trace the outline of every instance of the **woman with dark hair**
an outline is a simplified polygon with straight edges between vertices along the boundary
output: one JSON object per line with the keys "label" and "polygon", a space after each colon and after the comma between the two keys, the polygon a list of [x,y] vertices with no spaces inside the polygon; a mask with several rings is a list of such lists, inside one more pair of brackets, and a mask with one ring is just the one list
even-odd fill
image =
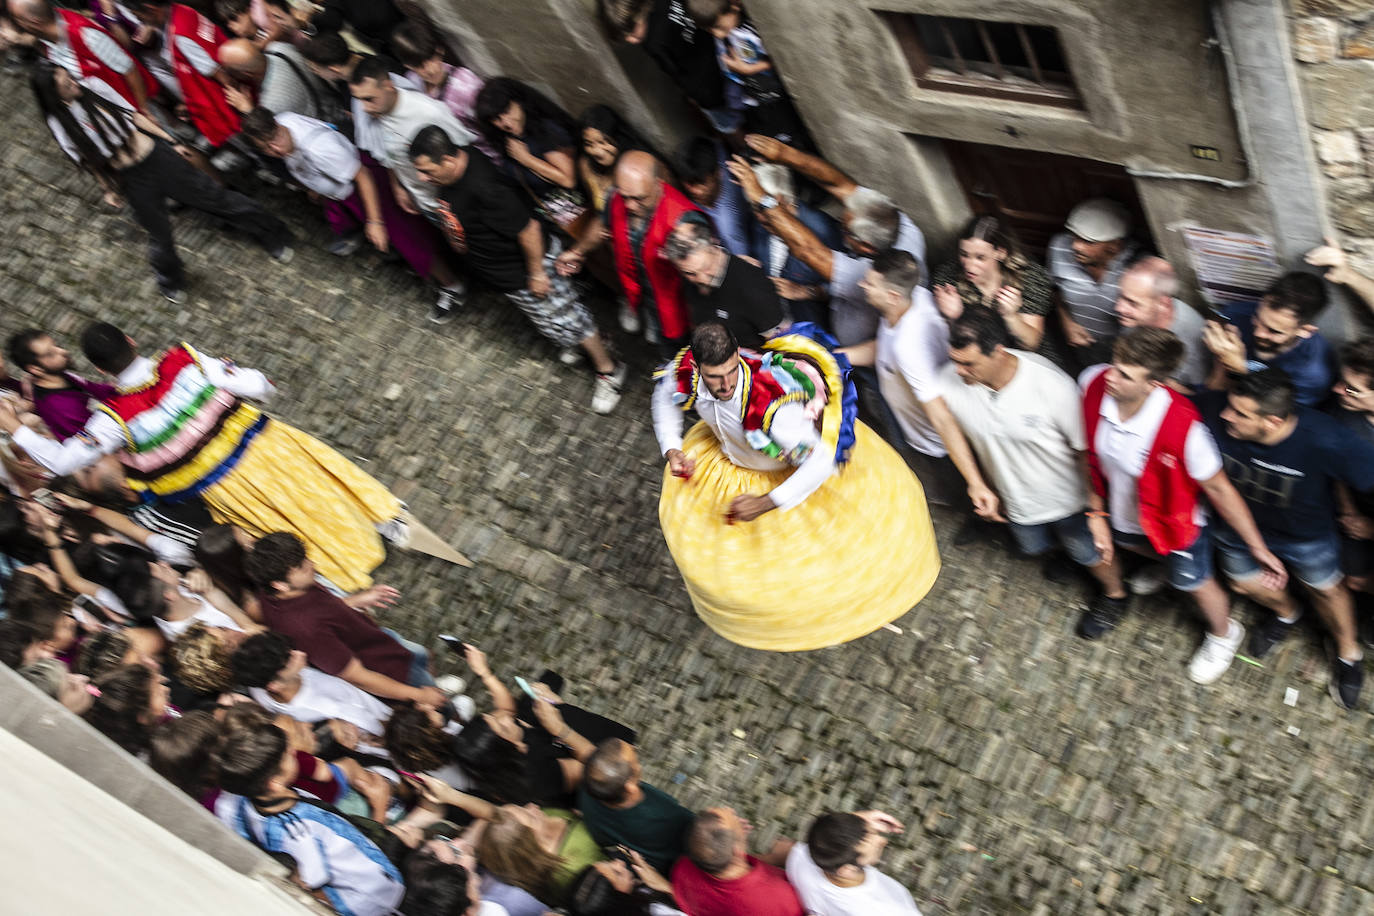
{"label": "woman with dark hair", "polygon": [[637,131],[608,105],[595,105],[583,112],[578,131],[580,150],[577,161],[578,174],[591,206],[598,213],[603,211],[614,188],[613,170],[620,154],[628,150],[641,150],[652,151],[648,143],[641,138]]}
{"label": "woman with dark hair", "polygon": [[547,97],[517,80],[501,77],[488,81],[477,96],[476,115],[483,133],[492,147],[506,153],[501,166],[504,173],[531,195],[541,218],[575,238],[580,238],[586,222],[586,201],[579,190],[575,158],[577,128],[571,117]]}
{"label": "woman with dark hair", "polygon": [[177,255],[166,200],[170,198],[219,218],[257,239],[275,260],[290,260],[289,232],[284,224],[247,197],[224,188],[186,161],[192,152],[142,113],[122,108],[86,90],[65,70],[40,61],[30,80],[40,111],[57,142],[72,160],[95,177],[107,192],[120,192],[127,200],[137,221],[149,235],[149,256],[161,294],[172,302],[184,302],[184,265]]}
{"label": "woman with dark hair", "polygon": [[261,605],[254,586],[245,572],[244,561],[253,543],[251,535],[236,526],[229,524],[215,524],[202,531],[193,549],[196,561],[216,586],[247,614],[255,622],[262,623]]}
{"label": "woman with dark hair", "polygon": [[948,321],[956,320],[967,306],[986,306],[999,312],[1019,344],[1028,351],[1040,351],[1045,341],[1045,317],[1053,308],[1053,281],[1046,269],[1025,256],[1005,223],[998,216],[984,215],[974,217],[959,236],[957,260],[946,262],[933,272],[931,287],[937,307]]}
{"label": "woman with dark hair", "polygon": [[568,910],[573,916],[683,916],[674,899],[670,882],[648,864],[637,852],[629,851],[624,856],[598,863],[584,870],[569,890]]}
{"label": "woman with dark hair", "polygon": [[634,744],[635,732],[615,722],[562,702],[548,682],[561,687],[561,679],[549,672],[533,688],[541,695],[537,703],[526,695],[518,705],[504,684],[492,674],[484,653],[475,646],[464,645],[465,658],[474,674],[482,680],[493,700],[494,709],[473,720],[451,741],[457,763],[475,782],[474,792],[497,804],[536,804],[570,808],[583,773],[583,762],[603,739],[615,737]]}
{"label": "woman with dark hair", "polygon": [[147,751],[152,729],[169,716],[169,691],[162,677],[144,665],[125,665],[94,679],[91,683],[101,692],[84,717],[91,725],[131,754],[142,756]]}
{"label": "woman with dark hair", "polygon": [[444,717],[431,706],[398,706],[386,722],[382,741],[397,767],[434,777],[458,789],[467,790],[472,788],[473,781],[458,764],[453,744],[454,738]]}

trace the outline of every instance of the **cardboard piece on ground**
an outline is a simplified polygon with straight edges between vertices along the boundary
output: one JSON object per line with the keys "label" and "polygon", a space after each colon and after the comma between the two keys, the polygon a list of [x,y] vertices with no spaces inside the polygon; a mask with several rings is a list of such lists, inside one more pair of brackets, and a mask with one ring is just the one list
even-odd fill
{"label": "cardboard piece on ground", "polygon": [[409,530],[409,539],[404,549],[413,550],[471,569],[474,564],[467,557],[447,543],[410,513],[406,512],[405,517]]}

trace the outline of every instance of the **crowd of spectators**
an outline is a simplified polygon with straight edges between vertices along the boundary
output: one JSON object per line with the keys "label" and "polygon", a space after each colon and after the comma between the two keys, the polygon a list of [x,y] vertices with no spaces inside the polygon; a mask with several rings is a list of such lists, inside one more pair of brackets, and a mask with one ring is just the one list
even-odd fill
{"label": "crowd of spectators", "polygon": [[[1186,672],[1198,684],[1219,680],[1240,650],[1258,659],[1291,634],[1310,605],[1330,639],[1332,699],[1357,706],[1374,558],[1374,337],[1332,346],[1315,325],[1329,298],[1322,277],[1299,269],[1279,276],[1252,301],[1198,309],[1182,300],[1175,268],[1154,253],[1122,204],[1095,198],[1073,208],[1039,264],[998,214],[979,214],[960,235],[954,257],[929,271],[924,233],[892,200],[818,157],[758,33],[732,0],[600,0],[611,35],[645,51],[701,110],[703,133],[666,158],[615,110],[598,104],[575,118],[529,84],[461,66],[430,25],[387,0],[93,3],[91,16],[39,0],[7,0],[5,40],[34,48],[33,91],[57,145],[145,228],[158,289],[169,302],[184,302],[188,280],[175,246],[168,200],[215,215],[286,264],[294,243],[285,224],[244,193],[258,182],[289,185],[320,206],[341,259],[367,248],[400,258],[436,288],[431,321],[452,321],[475,282],[500,292],[557,348],[563,365],[590,364],[595,411],[612,411],[630,378],[585,301],[584,273],[612,291],[625,343],[671,357],[703,322],[718,320],[750,348],[802,322],[823,326],[852,365],[867,419],[906,456],[931,502],[967,509],[955,546],[1002,532],[1058,582],[1084,569],[1095,590],[1075,629],[1086,640],[1105,637],[1129,610],[1132,596],[1171,587],[1192,597],[1206,633]],[[128,454],[58,477],[43,452],[6,440],[0,506],[0,659],[291,868],[298,883],[340,912],[430,914],[915,914],[911,894],[875,867],[900,821],[880,811],[822,813],[799,842],[750,853],[748,823],[723,805],[694,814],[643,778],[635,729],[566,702],[554,671],[512,693],[476,645],[452,644],[491,703],[480,712],[458,677],[433,678],[430,651],[377,624],[372,612],[399,598],[384,584],[348,591],[316,569],[314,545],[285,530],[251,536],[198,499],[156,500]],[[63,442],[89,437],[88,420],[117,387],[77,375],[60,340],[43,329],[10,329],[2,424]],[[1374,308],[1374,286],[1329,242],[1307,260]],[[1240,598],[1262,608],[1246,640]]]}

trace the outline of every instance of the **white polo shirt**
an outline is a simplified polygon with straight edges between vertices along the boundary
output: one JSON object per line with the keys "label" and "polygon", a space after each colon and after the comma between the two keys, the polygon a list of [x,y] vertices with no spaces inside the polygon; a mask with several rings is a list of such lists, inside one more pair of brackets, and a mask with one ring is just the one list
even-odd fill
{"label": "white polo shirt", "polygon": [[1080,394],[1072,378],[1043,357],[1020,350],[1007,351],[1017,359],[1017,369],[1009,382],[997,391],[981,384],[965,384],[951,362],[939,373],[943,397],[1000,498],[1009,520],[1019,525],[1036,525],[1058,521],[1085,510],[1087,494],[1077,455],[1086,448]]}
{"label": "white polo shirt", "polygon": [[810,857],[807,843],[796,843],[788,853],[785,868],[787,879],[792,884],[807,912],[816,916],[921,916],[909,891],[894,879],[871,866],[864,866],[864,882],[852,887],[840,887],[832,883]]}
{"label": "white polo shirt", "polygon": [[896,416],[904,438],[913,449],[933,457],[944,457],[947,452],[923,405],[941,396],[939,377],[941,369],[948,363],[948,326],[936,308],[930,290],[919,286],[913,293],[913,304],[894,326],[880,320],[877,327],[875,362],[881,394]]}
{"label": "white polo shirt", "polygon": [[[1109,491],[1109,511],[1112,528],[1123,533],[1144,534],[1139,519],[1138,481],[1172,400],[1168,391],[1156,387],[1135,415],[1126,420],[1120,418],[1116,401],[1108,395],[1103,397],[1094,445]],[[1184,458],[1186,471],[1193,480],[1200,483],[1213,477],[1222,470],[1222,459],[1212,435],[1201,421],[1194,421],[1185,440]],[[1090,384],[1108,368],[1105,364],[1086,369],[1079,378],[1079,389],[1085,392]],[[1194,513],[1194,522],[1200,526],[1206,525],[1207,513],[1203,500],[1199,500]]]}
{"label": "white polo shirt", "polygon": [[354,179],[361,165],[360,156],[352,143],[337,130],[325,122],[304,115],[287,112],[275,115],[277,123],[288,131],[292,139],[294,150],[282,160],[290,174],[305,187],[331,200],[344,200],[352,196],[355,190]]}

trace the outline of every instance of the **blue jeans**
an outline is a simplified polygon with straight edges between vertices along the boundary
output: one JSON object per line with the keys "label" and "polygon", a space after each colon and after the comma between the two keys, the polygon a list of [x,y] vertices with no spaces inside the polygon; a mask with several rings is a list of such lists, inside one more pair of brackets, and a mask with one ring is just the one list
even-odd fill
{"label": "blue jeans", "polygon": [[[1265,542],[1271,552],[1284,562],[1293,575],[1305,585],[1316,590],[1329,589],[1343,581],[1340,537],[1333,531],[1329,536],[1313,540],[1297,541],[1289,539],[1266,537]],[[1245,581],[1260,576],[1261,569],[1242,540],[1231,530],[1218,526],[1215,537],[1222,569],[1232,581]]]}
{"label": "blue jeans", "polygon": [[1086,567],[1096,566],[1102,559],[1094,545],[1085,514],[1077,512],[1056,521],[1027,525],[1010,522],[1009,526],[1012,536],[1021,552],[1029,556],[1040,556],[1050,551],[1057,540],[1073,562]]}
{"label": "blue jeans", "polygon": [[407,685],[417,687],[435,685],[435,681],[429,670],[430,653],[424,646],[406,639],[393,629],[387,628],[381,628],[384,632],[409,651],[412,656],[411,668],[407,678]]}
{"label": "blue jeans", "polygon": [[1182,550],[1176,550],[1165,556],[1157,553],[1144,534],[1131,534],[1112,529],[1113,542],[1124,547],[1139,549],[1148,555],[1152,554],[1166,564],[1170,586],[1179,591],[1194,592],[1212,578],[1211,545],[1210,527],[1203,527],[1192,545]]}

